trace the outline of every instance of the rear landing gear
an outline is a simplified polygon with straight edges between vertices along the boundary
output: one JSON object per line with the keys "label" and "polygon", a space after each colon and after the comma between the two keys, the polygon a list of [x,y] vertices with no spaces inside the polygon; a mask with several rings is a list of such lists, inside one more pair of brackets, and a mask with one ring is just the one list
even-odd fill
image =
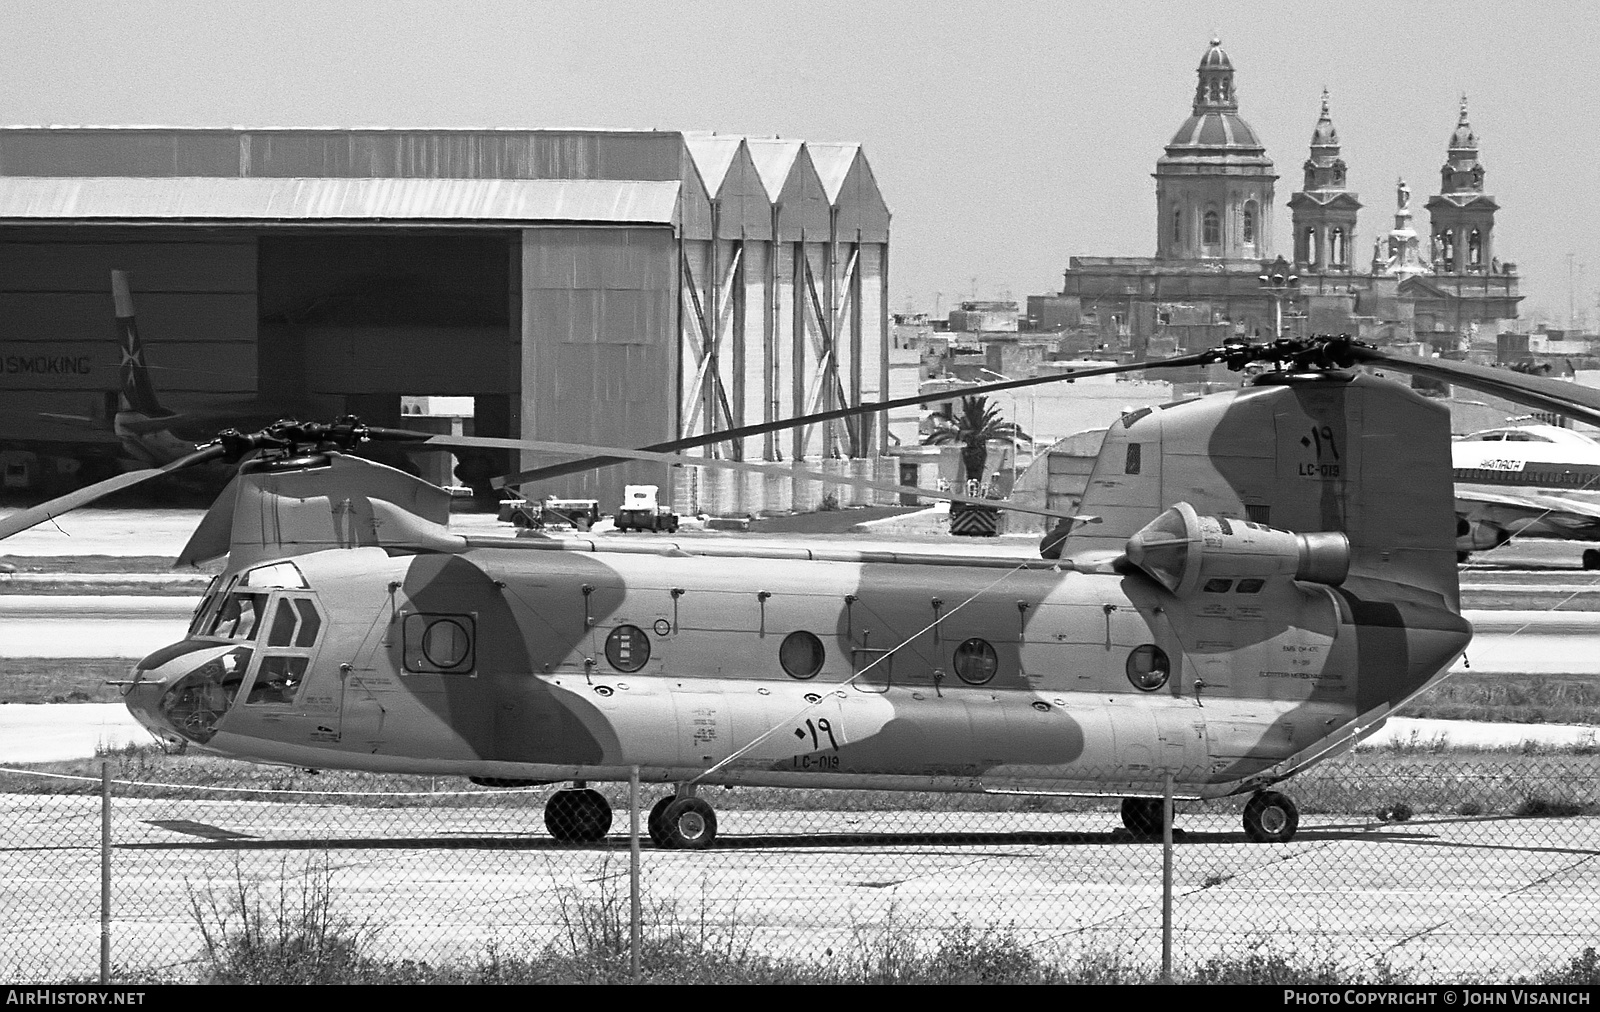
{"label": "rear landing gear", "polygon": [[704,849],[710,846],[716,836],[717,822],[714,810],[707,802],[695,797],[679,797],[674,795],[662,798],[652,808],[647,822],[650,839],[659,849]]}
{"label": "rear landing gear", "polygon": [[1293,801],[1284,794],[1264,790],[1252,796],[1243,813],[1243,826],[1248,837],[1255,842],[1266,843],[1287,843],[1294,835],[1298,826],[1298,811]]}
{"label": "rear landing gear", "polygon": [[1163,808],[1163,798],[1130,798],[1123,799],[1121,807],[1121,816],[1123,824],[1135,837],[1144,838],[1160,836],[1162,832]]}
{"label": "rear landing gear", "polygon": [[544,817],[546,826],[552,837],[563,842],[591,843],[604,839],[612,824],[612,810],[606,799],[597,791],[585,788],[556,791],[547,801]]}

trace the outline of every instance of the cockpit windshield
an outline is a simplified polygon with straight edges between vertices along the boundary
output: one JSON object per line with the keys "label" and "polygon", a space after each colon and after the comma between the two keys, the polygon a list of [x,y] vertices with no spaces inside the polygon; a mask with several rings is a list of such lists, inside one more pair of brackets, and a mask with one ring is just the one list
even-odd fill
{"label": "cockpit windshield", "polygon": [[214,617],[203,634],[238,641],[247,641],[256,638],[261,617],[265,611],[268,598],[266,594],[235,591],[223,597]]}

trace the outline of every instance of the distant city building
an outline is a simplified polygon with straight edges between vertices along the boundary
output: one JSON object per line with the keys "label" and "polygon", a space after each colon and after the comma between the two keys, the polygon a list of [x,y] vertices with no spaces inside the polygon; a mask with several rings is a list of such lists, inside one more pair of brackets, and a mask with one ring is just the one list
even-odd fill
{"label": "distant city building", "polygon": [[[1419,351],[1493,361],[1502,321],[1515,319],[1519,300],[1515,265],[1498,259],[1492,242],[1496,202],[1483,190],[1484,171],[1464,96],[1441,176],[1440,192],[1428,199],[1429,240],[1420,240],[1413,225],[1409,186],[1398,183],[1394,227],[1374,239],[1372,261],[1359,269],[1358,195],[1350,190],[1326,90],[1298,190],[1288,199],[1294,241],[1282,264],[1286,283],[1271,291],[1262,281],[1279,252],[1273,247],[1274,166],[1255,130],[1241,117],[1232,63],[1215,38],[1201,59],[1191,111],[1156,164],[1156,255],[1152,257],[1071,257],[1059,294],[1029,296],[1023,330],[1058,331],[1106,355],[1135,361],[1207,348],[1231,336],[1265,339],[1282,334],[1345,333],[1387,344],[1416,344]],[[1224,378],[1213,368],[1174,378],[1180,382]]]}

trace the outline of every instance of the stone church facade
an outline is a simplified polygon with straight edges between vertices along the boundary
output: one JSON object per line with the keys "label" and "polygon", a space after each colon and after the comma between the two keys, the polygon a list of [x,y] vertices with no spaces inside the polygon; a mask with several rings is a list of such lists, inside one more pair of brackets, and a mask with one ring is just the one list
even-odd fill
{"label": "stone church facade", "polygon": [[[1358,232],[1361,199],[1350,189],[1326,90],[1298,188],[1286,201],[1291,219],[1292,249],[1274,249],[1275,185],[1279,177],[1261,139],[1241,115],[1233,65],[1216,38],[1201,58],[1192,109],[1156,163],[1156,249],[1154,257],[1072,257],[1059,294],[1029,297],[1028,316],[1032,327],[1086,337],[1088,345],[1138,360],[1202,349],[1234,335],[1257,339],[1318,333],[1346,333],[1387,345],[1416,345],[1417,352],[1492,359],[1501,322],[1516,317],[1519,301],[1516,266],[1501,259],[1494,243],[1495,200],[1484,190],[1485,173],[1464,97],[1442,170],[1439,192],[1427,198],[1427,240],[1417,235],[1406,182],[1397,183],[1393,226],[1374,237],[1371,259],[1364,258]],[[1273,290],[1262,279],[1276,274],[1296,279]]]}

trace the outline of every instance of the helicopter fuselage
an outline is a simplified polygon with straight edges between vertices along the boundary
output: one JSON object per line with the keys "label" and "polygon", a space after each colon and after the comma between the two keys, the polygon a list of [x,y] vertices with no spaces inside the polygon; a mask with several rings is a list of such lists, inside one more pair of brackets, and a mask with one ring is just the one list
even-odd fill
{"label": "helicopter fuselage", "polygon": [[635,765],[646,782],[1123,795],[1160,793],[1169,774],[1178,797],[1212,797],[1257,788],[1350,745],[1461,654],[1471,630],[1448,609],[1355,579],[1338,588],[1281,576],[1213,580],[1180,597],[1131,565],[1074,572],[1041,560],[980,560],[802,548],[759,551],[595,550],[596,541],[496,545],[477,538],[459,553],[401,552],[372,547],[316,551],[223,574],[207,593],[184,641],[142,660],[127,704],[152,731],[225,756],[308,767],[458,775],[503,782],[626,779]]}

